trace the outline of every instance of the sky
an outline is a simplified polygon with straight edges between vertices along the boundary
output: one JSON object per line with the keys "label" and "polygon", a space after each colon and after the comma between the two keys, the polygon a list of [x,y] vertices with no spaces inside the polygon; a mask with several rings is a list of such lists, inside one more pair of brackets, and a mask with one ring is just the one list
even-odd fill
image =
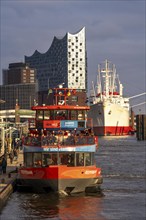
{"label": "sky", "polygon": [[[120,80],[124,87],[124,96],[129,97],[133,96],[146,92],[146,76],[145,69],[146,65],[145,60],[146,40],[145,42],[146,32],[146,10],[145,12],[146,4],[145,0],[76,0],[73,1],[69,0],[17,0],[0,0],[0,50],[1,54],[0,59],[0,84],[2,84],[2,69],[7,69],[9,64],[15,62],[24,62],[24,56],[30,56],[37,50],[42,53],[45,53],[51,46],[54,36],[62,38],[68,32],[72,34],[78,32],[81,28],[85,27],[86,31],[86,45],[88,61],[88,90],[90,90],[92,81],[96,84],[98,64],[107,59],[116,65],[117,72],[119,76]],[[140,96],[129,101],[136,114],[142,113],[146,113],[146,104],[138,105],[146,101],[146,96]]]}

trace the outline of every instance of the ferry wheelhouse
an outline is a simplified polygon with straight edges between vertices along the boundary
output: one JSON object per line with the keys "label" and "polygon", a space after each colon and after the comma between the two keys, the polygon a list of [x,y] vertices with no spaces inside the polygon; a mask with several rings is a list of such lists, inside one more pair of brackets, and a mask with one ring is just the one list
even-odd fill
{"label": "ferry wheelhouse", "polygon": [[95,160],[95,153],[97,149],[98,142],[97,137],[94,136],[92,129],[92,121],[86,117],[89,110],[89,106],[75,106],[67,105],[67,100],[68,92],[75,92],[75,90],[70,90],[66,88],[58,88],[56,89],[52,89],[55,99],[54,105],[33,106],[32,108],[36,113],[35,119],[30,121],[29,126],[29,134],[23,139],[24,164],[19,169],[17,181],[19,188],[28,187],[37,192],[45,192],[54,191],[60,193],[69,194],[83,192],[95,192],[99,191],[101,183],[102,183],[101,168],[96,167]]}

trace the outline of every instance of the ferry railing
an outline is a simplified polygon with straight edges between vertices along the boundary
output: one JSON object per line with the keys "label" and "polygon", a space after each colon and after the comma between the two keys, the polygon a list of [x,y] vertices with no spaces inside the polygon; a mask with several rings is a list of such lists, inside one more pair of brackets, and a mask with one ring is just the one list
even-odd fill
{"label": "ferry railing", "polygon": [[55,145],[65,146],[88,145],[97,144],[97,139],[93,136],[67,136],[69,137],[63,136],[55,136],[51,135],[53,136],[44,136],[40,137],[34,136],[29,136],[25,137],[23,144],[25,145],[34,146],[57,146]]}

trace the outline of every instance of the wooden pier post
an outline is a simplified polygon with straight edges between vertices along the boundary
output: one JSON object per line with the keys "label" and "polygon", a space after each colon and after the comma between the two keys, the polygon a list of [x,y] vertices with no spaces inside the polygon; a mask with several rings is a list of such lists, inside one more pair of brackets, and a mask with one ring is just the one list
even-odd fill
{"label": "wooden pier post", "polygon": [[137,132],[136,131],[137,140],[146,140],[146,115],[136,115],[136,130]]}

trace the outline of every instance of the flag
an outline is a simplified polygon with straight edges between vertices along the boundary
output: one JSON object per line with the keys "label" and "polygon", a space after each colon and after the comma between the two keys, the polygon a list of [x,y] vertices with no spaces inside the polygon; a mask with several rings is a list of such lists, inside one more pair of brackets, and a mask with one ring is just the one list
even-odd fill
{"label": "flag", "polygon": [[49,89],[48,91],[48,95],[52,93],[53,93],[52,89]]}
{"label": "flag", "polygon": [[71,94],[71,92],[69,90],[67,93],[67,96],[70,96]]}
{"label": "flag", "polygon": [[76,93],[76,89],[73,89],[72,92],[73,95],[77,94]]}

